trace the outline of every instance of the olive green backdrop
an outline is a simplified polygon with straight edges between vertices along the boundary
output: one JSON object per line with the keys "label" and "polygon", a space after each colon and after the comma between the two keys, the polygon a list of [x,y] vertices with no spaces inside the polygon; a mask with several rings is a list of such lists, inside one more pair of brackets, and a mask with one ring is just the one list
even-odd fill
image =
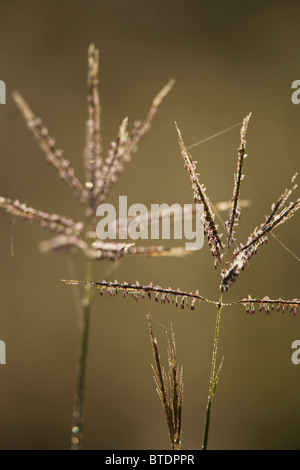
{"label": "olive green backdrop", "polygon": [[[291,82],[300,78],[299,53],[299,24],[300,6],[298,2],[217,2],[164,0],[144,1],[8,1],[0,0],[0,78],[7,84],[7,104],[0,107],[0,195],[16,198],[42,210],[64,214],[80,220],[81,210],[72,195],[45,161],[11,98],[11,91],[18,89],[47,126],[81,177],[86,111],[86,62],[88,45],[93,41],[100,50],[100,81],[103,141],[106,150],[115,137],[121,120],[128,115],[130,122],[141,117],[153,97],[170,78],[176,78],[176,85],[163,104],[150,133],[140,144],[138,152],[112,191],[109,202],[116,203],[119,195],[127,195],[129,203],[191,203],[192,199],[189,177],[184,170],[173,121],[178,121],[187,146],[241,121],[246,114],[253,112],[247,136],[248,151],[241,197],[252,199],[252,206],[244,210],[237,234],[241,241],[260,223],[299,166],[300,135],[300,108],[291,102]],[[7,364],[0,366],[0,449],[69,449],[74,386],[78,325],[72,289],[59,281],[71,276],[67,256],[43,256],[38,250],[38,242],[48,237],[48,232],[17,219],[14,229],[14,257],[11,253],[12,221],[10,215],[0,211],[0,339],[7,343]],[[299,401],[300,367],[291,363],[291,343],[300,337],[300,319],[289,314],[246,316],[242,307],[223,310],[218,360],[224,355],[224,366],[212,409],[209,449],[299,449],[300,405]],[[169,442],[166,421],[154,387],[151,368],[152,356],[145,315],[148,309],[148,302],[104,296],[96,299],[92,314],[88,367],[85,436],[85,449],[169,449]],[[176,335],[178,359],[184,366],[185,387],[182,449],[200,449],[202,439],[214,332],[215,308],[205,304],[197,305],[195,312],[178,310],[152,302],[153,327],[165,360],[165,329],[172,319]],[[217,300],[219,278],[206,242],[204,248],[192,256],[181,259],[129,257],[124,259],[113,278],[191,290]],[[234,300],[249,295],[291,299],[299,296],[299,263],[270,236],[269,245],[262,247],[226,298]],[[239,141],[239,128],[235,129],[193,149],[192,153],[212,201],[230,200]],[[277,230],[276,235],[299,256],[299,236],[300,220],[298,215]],[[76,260],[78,278],[83,279],[82,259]],[[96,269],[99,278],[109,264],[104,262]]]}

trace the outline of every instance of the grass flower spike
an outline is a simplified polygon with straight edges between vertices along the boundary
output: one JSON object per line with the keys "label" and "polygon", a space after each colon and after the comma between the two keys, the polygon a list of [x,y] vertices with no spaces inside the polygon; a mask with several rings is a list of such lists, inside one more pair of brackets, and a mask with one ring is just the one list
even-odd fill
{"label": "grass flower spike", "polygon": [[[88,49],[87,80],[87,117],[85,125],[85,139],[83,155],[83,177],[76,176],[70,161],[66,159],[40,118],[36,116],[20,93],[14,92],[13,97],[44,155],[59,177],[72,192],[82,210],[82,220],[75,221],[70,217],[44,212],[16,199],[0,196],[0,206],[11,215],[29,221],[36,221],[39,225],[53,233],[51,238],[42,241],[39,246],[42,253],[53,254],[81,255],[85,263],[85,272],[83,280],[74,279],[64,280],[64,284],[81,286],[81,315],[71,433],[71,448],[77,450],[83,448],[83,431],[85,404],[85,391],[91,310],[96,294],[106,293],[111,297],[119,296],[130,297],[135,301],[139,299],[177,307],[188,312],[197,309],[201,313],[208,303],[216,309],[215,329],[213,339],[212,354],[202,446],[203,450],[207,450],[213,401],[220,378],[223,362],[218,360],[218,353],[221,319],[224,309],[237,305],[244,307],[247,313],[253,314],[257,310],[269,315],[273,312],[289,312],[293,317],[300,306],[300,299],[285,300],[247,294],[242,298],[226,303],[226,293],[236,282],[260,247],[267,243],[269,234],[296,214],[300,206],[300,198],[288,203],[288,199],[296,188],[296,174],[274,204],[264,222],[254,229],[244,244],[235,241],[235,229],[241,218],[241,207],[249,206],[249,199],[241,199],[241,183],[244,177],[244,165],[246,156],[246,135],[251,113],[244,118],[241,129],[236,171],[232,191],[223,202],[212,204],[197,172],[196,164],[186,147],[180,130],[176,123],[177,136],[180,152],[191,181],[193,204],[190,209],[189,217],[201,217],[209,249],[213,257],[215,268],[219,267],[220,279],[216,287],[217,295],[215,300],[202,295],[201,286],[194,292],[177,288],[163,287],[153,282],[129,281],[122,282],[109,280],[115,268],[125,256],[166,257],[174,257],[199,255],[198,251],[189,251],[181,247],[147,246],[137,246],[129,240],[114,240],[109,242],[96,238],[96,211],[98,206],[107,200],[113,187],[136,151],[140,141],[148,132],[162,102],[174,85],[174,80],[170,80],[154,98],[144,116],[131,125],[127,117],[122,120],[115,140],[105,152],[102,144],[101,125],[102,114],[98,88],[99,80],[99,51],[92,43]],[[151,313],[147,317],[154,362],[153,369],[156,388],[166,416],[172,450],[180,450],[182,438],[183,378],[183,367],[178,364],[174,330],[167,338],[168,367],[165,372],[161,362],[157,341],[153,333]],[[94,268],[104,260],[111,261],[108,275],[95,278]],[[216,214],[223,209],[229,214],[224,225],[226,236],[225,240],[216,222]],[[118,233],[135,218],[123,216],[116,227]],[[139,223],[151,225],[156,222],[144,214]],[[173,216],[172,223],[182,216],[181,207]],[[153,216],[157,223],[161,222],[162,215],[156,212]],[[198,212],[198,205],[202,205],[202,211]]]}

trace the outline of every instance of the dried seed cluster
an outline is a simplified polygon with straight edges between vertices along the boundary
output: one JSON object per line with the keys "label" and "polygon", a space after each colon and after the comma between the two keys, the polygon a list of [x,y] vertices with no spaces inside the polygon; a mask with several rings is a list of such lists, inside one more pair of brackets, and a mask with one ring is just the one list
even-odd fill
{"label": "dried seed cluster", "polygon": [[246,307],[246,313],[254,314],[257,307],[259,310],[259,312],[264,312],[268,314],[272,311],[283,312],[281,313],[290,312],[295,316],[297,309],[300,305],[300,299],[284,300],[280,299],[272,300],[266,296],[261,299],[252,299],[250,295],[238,302],[241,303]]}
{"label": "dried seed cluster", "polygon": [[111,188],[117,181],[119,175],[123,172],[125,164],[129,162],[133,153],[136,152],[138,143],[149,131],[152,120],[155,116],[162,101],[172,88],[175,80],[170,80],[154,98],[148,110],[142,119],[133,123],[132,131],[128,131],[128,117],[124,119],[120,126],[116,142],[112,142],[106,158],[103,157],[101,130],[101,109],[98,89],[99,79],[99,51],[92,43],[88,50],[87,85],[87,110],[86,131],[84,153],[85,182],[81,183],[69,161],[65,158],[62,150],[56,146],[56,142],[50,135],[42,120],[34,114],[25,100],[18,92],[13,92],[13,97],[25,120],[47,160],[55,169],[61,179],[69,187],[80,202],[85,206],[86,224],[82,222],[75,223],[71,218],[55,214],[50,214],[35,209],[19,201],[1,197],[0,205],[13,215],[29,219],[36,219],[44,228],[58,232],[61,236],[42,242],[39,247],[43,252],[54,253],[77,253],[78,249],[87,257],[97,261],[105,259],[118,260],[126,254],[145,254],[149,256],[162,255],[179,255],[179,250],[165,249],[161,247],[148,248],[144,247],[129,251],[129,245],[100,242],[97,246],[91,246],[89,237],[82,237],[84,227],[89,225],[94,220],[96,213],[96,207],[106,199],[110,192]]}
{"label": "dried seed cluster", "polygon": [[97,287],[100,291],[100,295],[106,292],[111,296],[115,296],[121,291],[124,298],[131,295],[134,300],[149,298],[149,299],[153,298],[157,302],[172,304],[182,309],[187,308],[194,310],[196,301],[205,300],[210,301],[199,295],[198,289],[195,293],[182,291],[179,289],[175,290],[170,287],[166,288],[159,286],[154,286],[152,282],[148,285],[142,285],[137,281],[134,283],[129,283],[125,282],[121,283],[116,280],[113,282],[109,282],[104,280],[101,282],[92,282],[72,280],[63,280],[67,284],[77,284],[88,285],[92,287]]}
{"label": "dried seed cluster", "polygon": [[191,179],[194,196],[194,202],[203,205],[203,216],[202,220],[204,228],[204,232],[207,237],[209,247],[215,260],[215,268],[221,260],[224,247],[221,241],[222,234],[219,234],[218,229],[218,225],[215,224],[215,215],[212,210],[210,204],[208,197],[206,195],[206,188],[199,181],[198,177],[199,175],[196,171],[196,162],[192,161],[190,154],[187,151],[180,131],[176,123],[179,144],[184,162]]}
{"label": "dried seed cluster", "polygon": [[72,219],[62,216],[55,214],[51,214],[41,211],[35,209],[26,205],[25,203],[22,203],[17,200],[12,201],[11,199],[7,198],[0,197],[0,206],[6,209],[8,213],[14,216],[21,217],[28,220],[37,220],[41,226],[55,232],[63,233],[67,236],[79,236],[83,228],[83,223],[79,222],[75,223]]}
{"label": "dried seed cluster", "polygon": [[162,366],[158,348],[158,344],[157,340],[154,336],[152,326],[151,316],[150,312],[147,316],[150,337],[154,361],[154,366],[152,366],[156,388],[159,397],[165,412],[168,426],[172,449],[175,450],[180,450],[181,445],[182,427],[183,392],[184,391],[183,376],[183,366],[179,366],[177,360],[175,335],[171,324],[171,341],[167,333],[168,350],[167,348],[168,360],[168,369],[166,373],[163,366]]}
{"label": "dried seed cluster", "polygon": [[234,234],[234,227],[238,225],[241,217],[241,208],[237,205],[240,198],[240,184],[244,177],[242,173],[243,165],[244,161],[247,156],[245,152],[246,144],[245,136],[247,131],[248,125],[251,116],[251,112],[245,119],[244,117],[243,124],[241,130],[241,140],[240,145],[238,151],[237,172],[234,176],[234,186],[232,200],[232,206],[229,212],[227,221],[225,223],[225,228],[228,232],[227,245],[229,249],[230,246],[235,240],[233,236]]}

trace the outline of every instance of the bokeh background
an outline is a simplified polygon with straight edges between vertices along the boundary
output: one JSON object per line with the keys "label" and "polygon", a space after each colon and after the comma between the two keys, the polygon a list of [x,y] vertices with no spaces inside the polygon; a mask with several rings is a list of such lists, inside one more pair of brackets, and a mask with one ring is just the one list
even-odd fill
{"label": "bokeh background", "polygon": [[[106,151],[125,115],[131,122],[142,116],[153,97],[170,78],[176,78],[176,85],[163,104],[150,133],[140,144],[138,152],[112,191],[109,202],[116,203],[119,195],[127,195],[129,203],[192,203],[190,183],[178,148],[174,120],[179,123],[187,146],[241,121],[246,114],[253,112],[247,136],[248,151],[241,196],[251,199],[253,205],[243,211],[237,234],[241,242],[260,223],[299,166],[300,136],[300,108],[291,103],[291,83],[300,77],[299,54],[299,24],[300,6],[298,2],[152,0],[96,1],[0,1],[0,78],[7,84],[7,104],[0,107],[0,194],[26,202],[36,208],[81,219],[82,209],[45,161],[11,98],[12,90],[19,90],[44,122],[81,177],[86,111],[86,62],[88,45],[93,41],[100,50],[101,71],[100,78],[103,141]],[[13,230],[11,216],[0,211],[0,339],[6,342],[8,364],[0,366],[0,449],[69,449],[77,345],[79,332],[72,288],[62,284],[59,279],[71,277],[67,256],[42,256],[37,244],[49,234],[37,226],[17,220]],[[299,449],[300,402],[300,367],[291,363],[291,343],[300,337],[299,317],[279,314],[246,316],[243,307],[234,307],[223,312],[218,360],[224,355],[224,366],[212,410],[209,449]],[[152,355],[145,316],[148,308],[147,302],[105,296],[96,300],[92,313],[86,397],[85,449],[169,449],[169,439],[165,418],[154,387],[151,368]],[[165,328],[173,322],[177,343],[178,360],[184,365],[185,390],[182,449],[201,448],[216,314],[213,306],[202,304],[193,312],[153,303],[151,305],[154,331],[165,359]],[[194,291],[198,288],[201,294],[217,300],[219,277],[214,268],[207,244],[193,256],[178,259],[126,257],[112,277],[121,280],[147,282]],[[268,246],[262,248],[227,296],[228,301],[249,295],[299,299],[299,263],[271,236]],[[239,141],[239,127],[195,148],[192,153],[212,201],[230,200]],[[299,220],[297,216],[276,231],[276,235],[299,257]],[[78,278],[82,278],[82,259],[78,257],[76,264]],[[97,276],[104,272],[109,263],[97,266]],[[10,254],[12,229],[14,233],[14,257]]]}

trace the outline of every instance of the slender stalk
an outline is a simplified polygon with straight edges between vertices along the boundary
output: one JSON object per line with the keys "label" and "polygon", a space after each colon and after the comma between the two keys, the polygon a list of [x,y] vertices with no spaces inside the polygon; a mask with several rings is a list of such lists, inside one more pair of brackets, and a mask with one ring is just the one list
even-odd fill
{"label": "slender stalk", "polygon": [[[85,287],[85,293],[82,302],[82,316],[80,324],[80,335],[78,351],[77,372],[73,411],[73,418],[71,434],[71,450],[78,450],[82,449],[83,439],[84,404],[85,398],[85,386],[87,366],[89,332],[91,308],[97,292],[95,292],[88,283]],[[88,258],[86,260],[86,280],[87,278],[90,282],[92,278],[92,260]],[[108,267],[108,268],[103,275],[109,277],[121,262],[119,261]]]}
{"label": "slender stalk", "polygon": [[203,439],[202,450],[207,450],[208,435],[209,431],[210,417],[210,413],[212,400],[209,397],[208,400],[206,412],[205,426],[204,431],[204,435]]}
{"label": "slender stalk", "polygon": [[215,332],[213,350],[211,369],[208,397],[206,413],[203,442],[202,445],[202,450],[207,450],[208,434],[209,434],[210,416],[211,406],[216,386],[216,376],[215,369],[216,371],[217,352],[219,337],[220,325],[221,313],[223,306],[222,301],[223,293],[221,292],[217,308],[217,312],[215,328]]}
{"label": "slender stalk", "polygon": [[[87,285],[85,287],[85,292],[82,303],[82,316],[80,330],[81,328],[78,351],[77,374],[73,411],[72,433],[71,442],[71,450],[79,450],[82,448],[83,434],[84,407],[85,391],[85,383],[87,366],[88,344],[90,316],[92,302],[91,287]],[[86,261],[86,277],[91,280],[92,262],[88,258]]]}

